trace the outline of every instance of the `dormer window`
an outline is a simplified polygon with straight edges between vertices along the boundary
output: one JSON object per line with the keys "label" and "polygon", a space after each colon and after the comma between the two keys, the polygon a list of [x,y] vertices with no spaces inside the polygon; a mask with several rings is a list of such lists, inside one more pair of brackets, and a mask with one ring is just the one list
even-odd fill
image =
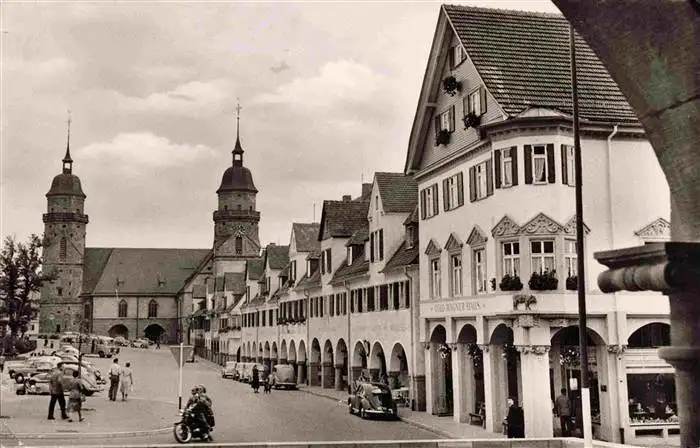
{"label": "dormer window", "polygon": [[407,225],[406,228],[405,236],[405,240],[406,248],[410,248],[414,247],[416,238],[416,231],[415,226],[411,225]]}
{"label": "dormer window", "polygon": [[352,246],[351,246],[347,248],[347,264],[348,266],[352,265],[353,257],[353,251]]}
{"label": "dormer window", "polygon": [[309,277],[311,276],[311,260],[307,260],[306,267],[306,276]]}

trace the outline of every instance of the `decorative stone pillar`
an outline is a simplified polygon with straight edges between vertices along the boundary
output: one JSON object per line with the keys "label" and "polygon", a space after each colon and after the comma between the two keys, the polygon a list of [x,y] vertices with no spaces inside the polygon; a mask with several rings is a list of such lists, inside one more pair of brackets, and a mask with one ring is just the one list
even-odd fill
{"label": "decorative stone pillar", "polygon": [[306,383],[306,363],[303,361],[298,361],[297,364],[297,374],[296,378],[297,380],[297,384],[301,385]]}
{"label": "decorative stone pillar", "polygon": [[426,412],[426,375],[415,375],[411,377],[411,386],[412,406],[412,410],[415,411]]}
{"label": "decorative stone pillar", "polygon": [[599,377],[601,391],[600,396],[601,418],[601,438],[617,443],[621,443],[628,424],[628,396],[626,376],[626,370],[624,362],[624,354],[627,345],[610,345],[599,347],[597,352]]}
{"label": "decorative stone pillar", "polygon": [[268,357],[263,357],[263,362],[262,364],[266,367],[268,372],[271,372],[271,365],[270,358]]}
{"label": "decorative stone pillar", "polygon": [[502,428],[501,423],[503,416],[497,415],[497,410],[495,404],[493,369],[493,362],[492,358],[493,352],[488,344],[479,344],[479,348],[482,350],[483,356],[484,382],[484,396],[485,418],[485,429],[489,432],[500,432]]}
{"label": "decorative stone pillar", "polygon": [[308,362],[308,382],[309,386],[322,386],[319,378],[319,363],[315,362]]}
{"label": "decorative stone pillar", "polygon": [[333,368],[335,368],[334,387],[337,390],[342,391],[345,389],[345,385],[343,381],[343,365],[341,364],[342,365],[337,365]]}
{"label": "decorative stone pillar", "polygon": [[334,388],[335,378],[334,365],[330,362],[322,362],[322,376],[321,380],[323,388],[330,389]]}
{"label": "decorative stone pillar", "polygon": [[423,345],[425,352],[426,392],[425,413],[432,414],[434,413],[435,381],[435,376],[433,371],[434,365],[433,354],[433,350],[430,343],[424,343]]}
{"label": "decorative stone pillar", "polygon": [[[660,291],[669,295],[671,315],[671,346],[659,349],[659,355],[675,368],[675,382],[682,447],[696,447],[700,445],[700,366],[700,283],[700,243],[689,243],[671,242],[669,243],[656,243],[638,247],[596,253],[595,258],[610,269],[600,274],[598,281],[601,292],[612,292],[623,290],[637,291],[644,290]],[[672,232],[677,228],[672,227]]]}
{"label": "decorative stone pillar", "polygon": [[524,412],[526,437],[552,437],[553,433],[552,403],[550,395],[549,380],[549,355],[550,346],[542,345],[522,345],[516,347],[520,355],[522,382],[527,387],[523,387],[521,405]]}
{"label": "decorative stone pillar", "polygon": [[463,352],[460,348],[463,344],[452,343],[448,344],[451,350],[452,376],[453,402],[453,420],[456,422],[466,422],[469,414],[465,414],[463,407],[463,402],[465,398],[465,393],[463,385],[464,371],[464,362],[462,358]]}

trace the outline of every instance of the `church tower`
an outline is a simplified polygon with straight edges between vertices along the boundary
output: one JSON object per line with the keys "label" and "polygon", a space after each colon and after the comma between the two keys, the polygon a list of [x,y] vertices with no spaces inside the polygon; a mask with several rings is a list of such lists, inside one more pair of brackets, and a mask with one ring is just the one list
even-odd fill
{"label": "church tower", "polygon": [[220,186],[217,191],[218,199],[218,210],[214,211],[213,218],[215,224],[214,235],[214,247],[215,257],[242,259],[259,256],[260,248],[258,224],[260,220],[260,214],[256,209],[256,196],[258,191],[255,186],[250,170],[243,165],[243,159],[244,151],[240,142],[240,106],[237,106],[237,136],[234,148],[232,152],[232,165],[226,169],[223,175]]}
{"label": "church tower", "polygon": [[72,173],[73,161],[70,154],[70,118],[69,120],[66,152],[63,161],[62,173],[55,176],[47,195],[47,211],[43,216],[44,228],[43,271],[52,272],[56,275],[55,280],[44,284],[41,291],[39,326],[41,333],[58,333],[66,331],[78,331],[83,317],[80,295],[82,287],[86,232],[88,216],[84,214],[84,203],[86,196],[82,190],[80,179]]}

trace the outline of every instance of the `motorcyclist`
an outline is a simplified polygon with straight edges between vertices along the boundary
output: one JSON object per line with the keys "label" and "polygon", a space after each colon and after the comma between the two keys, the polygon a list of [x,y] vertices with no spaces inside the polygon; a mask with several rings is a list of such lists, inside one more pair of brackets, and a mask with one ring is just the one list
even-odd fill
{"label": "motorcyclist", "polygon": [[186,408],[191,411],[195,421],[202,428],[203,434],[202,438],[212,440],[211,432],[214,425],[214,420],[211,399],[206,394],[206,388],[202,385],[197,385],[190,390],[192,394],[187,403]]}

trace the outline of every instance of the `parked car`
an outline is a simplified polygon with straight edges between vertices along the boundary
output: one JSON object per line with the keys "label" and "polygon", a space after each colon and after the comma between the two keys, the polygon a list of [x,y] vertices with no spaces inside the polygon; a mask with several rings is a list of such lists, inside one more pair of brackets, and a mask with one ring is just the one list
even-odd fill
{"label": "parked car", "polygon": [[236,371],[236,368],[237,362],[233,361],[228,361],[224,366],[222,369],[222,378],[230,378],[234,379]]}
{"label": "parked car", "polygon": [[122,336],[116,336],[114,339],[114,344],[117,346],[121,347],[125,347],[129,346],[129,341],[125,338]]}
{"label": "parked car", "polygon": [[55,368],[58,363],[63,361],[60,357],[50,356],[42,356],[28,359],[23,365],[15,367],[10,373],[10,377],[15,380],[15,382],[19,384],[23,383],[25,379],[30,377],[38,373],[48,372]]}
{"label": "parked car", "polygon": [[285,389],[295,389],[297,388],[295,372],[291,365],[283,364],[278,364],[273,366],[272,370],[272,374],[275,378],[275,382],[274,387],[276,389],[284,388]]}
{"label": "parked car", "polygon": [[[49,394],[49,386],[50,372],[43,372],[35,375],[25,380],[23,384],[16,391],[17,395],[28,394]],[[84,387],[86,396],[91,396],[95,393],[104,389],[98,385],[93,375],[85,372],[81,375],[81,381]],[[73,379],[73,372],[77,370],[77,366],[63,366],[63,372],[62,381],[64,388],[65,394],[70,393],[70,385]]]}
{"label": "parked car", "polygon": [[59,347],[58,353],[63,353],[78,357],[80,353],[78,349],[71,345],[63,344]]}
{"label": "parked car", "polygon": [[[96,368],[93,364],[88,362],[82,361],[81,365],[82,369],[81,369],[83,373],[86,372],[94,376],[95,380],[96,380],[97,384],[105,384],[106,381],[102,374],[100,370]],[[74,362],[68,361],[64,361],[64,366],[68,366],[73,368],[77,371],[78,364],[77,360]]]}
{"label": "parked car", "polygon": [[149,341],[145,339],[140,338],[133,340],[130,344],[131,347],[140,348],[148,348],[149,346]]}
{"label": "parked car", "polygon": [[355,387],[353,393],[347,400],[349,414],[356,414],[365,419],[372,416],[386,417],[394,419],[398,419],[397,407],[389,387],[383,384],[366,382],[358,382]]}

